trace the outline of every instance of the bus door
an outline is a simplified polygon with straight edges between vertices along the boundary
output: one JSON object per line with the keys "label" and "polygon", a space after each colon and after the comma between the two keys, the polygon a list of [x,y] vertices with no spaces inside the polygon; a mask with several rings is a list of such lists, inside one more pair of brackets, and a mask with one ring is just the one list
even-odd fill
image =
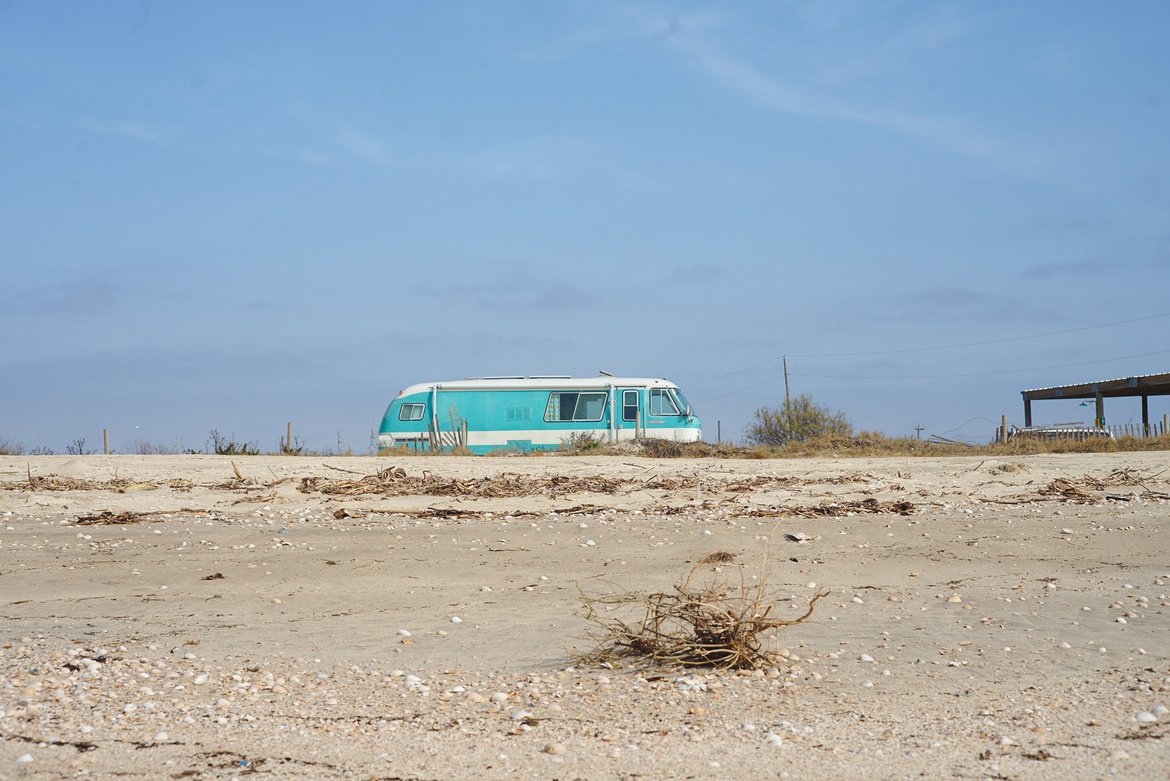
{"label": "bus door", "polygon": [[618,387],[617,392],[616,408],[617,416],[618,440],[641,437],[645,427],[645,395],[642,388],[624,388]]}

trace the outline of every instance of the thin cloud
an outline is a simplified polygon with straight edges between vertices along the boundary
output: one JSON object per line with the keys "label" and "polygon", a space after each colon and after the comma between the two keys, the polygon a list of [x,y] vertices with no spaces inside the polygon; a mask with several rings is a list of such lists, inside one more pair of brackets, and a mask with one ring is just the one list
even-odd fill
{"label": "thin cloud", "polygon": [[1028,322],[1057,317],[1057,313],[1035,301],[965,287],[951,286],[939,286],[894,296],[881,309],[871,313],[874,317],[915,322],[943,322],[966,321],[989,322]]}
{"label": "thin cloud", "polygon": [[[685,19],[665,25],[657,21],[650,30],[680,53],[690,65],[726,88],[766,108],[795,116],[842,121],[891,131],[923,140],[958,153],[1013,166],[1027,165],[1029,159],[950,118],[917,113],[882,110],[819,96],[761,71],[748,61],[728,53],[694,28],[710,27],[705,18],[700,25],[692,25]],[[955,34],[955,22],[929,34],[917,31],[915,40],[937,40]]]}
{"label": "thin cloud", "polygon": [[159,146],[172,146],[162,132],[157,129],[141,123],[130,121],[120,121],[110,122],[100,121],[90,117],[83,117],[77,124],[80,129],[90,132],[108,135],[114,135]]}
{"label": "thin cloud", "polygon": [[421,284],[411,286],[411,293],[424,299],[457,302],[461,305],[497,312],[508,311],[520,313],[536,310],[545,311],[566,311],[586,309],[604,304],[604,300],[599,294],[577,285],[567,284],[534,285],[521,283],[517,284],[507,284],[486,282],[481,284],[458,283],[440,286]]}
{"label": "thin cloud", "polygon": [[351,129],[347,129],[340,134],[338,141],[342,149],[359,160],[384,168],[394,168],[399,166],[398,162],[386,147],[377,139],[363,132]]}
{"label": "thin cloud", "polygon": [[1035,264],[1023,270],[1020,274],[1020,278],[1037,280],[1044,279],[1053,279],[1073,276],[1088,279],[1091,275],[1110,274],[1133,266],[1133,264],[1102,260],[1080,260],[1078,261],[1063,261],[1047,262]]}
{"label": "thin cloud", "polygon": [[599,306],[602,302],[602,298],[597,294],[580,287],[572,286],[555,286],[539,291],[530,301],[531,308],[543,310],[579,310]]}
{"label": "thin cloud", "polygon": [[122,308],[124,290],[106,279],[94,277],[83,277],[47,283],[38,283],[17,291],[6,303],[5,314],[19,313],[23,316],[40,315],[56,319],[78,315],[89,316],[105,316]]}
{"label": "thin cloud", "polygon": [[515,178],[535,180],[550,180],[562,176],[565,172],[579,169],[594,158],[593,144],[589,139],[568,135],[554,135],[547,137],[521,139],[505,145],[475,153],[465,160],[463,167],[474,173],[494,178]]}

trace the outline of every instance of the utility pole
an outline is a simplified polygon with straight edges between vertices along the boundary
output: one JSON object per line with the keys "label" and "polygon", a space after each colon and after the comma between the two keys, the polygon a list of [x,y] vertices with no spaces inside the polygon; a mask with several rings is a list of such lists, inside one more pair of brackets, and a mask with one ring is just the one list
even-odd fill
{"label": "utility pole", "polygon": [[787,356],[783,356],[783,365],[785,385],[786,403],[786,414],[790,412],[790,389],[788,365],[787,360]]}
{"label": "utility pole", "polygon": [[792,436],[791,402],[790,397],[790,388],[787,355],[783,356],[783,365],[785,385],[785,428],[788,433],[788,437]]}
{"label": "utility pole", "polygon": [[924,428],[920,425],[916,425],[915,429],[917,437],[917,439],[921,440],[921,433]]}

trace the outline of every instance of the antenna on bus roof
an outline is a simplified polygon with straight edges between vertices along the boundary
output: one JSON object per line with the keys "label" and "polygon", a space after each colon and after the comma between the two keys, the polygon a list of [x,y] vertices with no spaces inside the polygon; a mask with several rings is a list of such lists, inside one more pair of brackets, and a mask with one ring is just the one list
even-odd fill
{"label": "antenna on bus roof", "polygon": [[603,376],[609,377],[613,377],[616,376],[604,370],[599,370],[600,375]]}

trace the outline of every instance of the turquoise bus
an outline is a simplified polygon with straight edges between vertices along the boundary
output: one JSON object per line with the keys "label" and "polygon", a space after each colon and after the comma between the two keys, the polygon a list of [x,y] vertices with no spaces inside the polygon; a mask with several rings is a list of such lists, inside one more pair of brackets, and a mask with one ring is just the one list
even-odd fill
{"label": "turquoise bus", "polygon": [[591,379],[563,376],[491,377],[417,384],[402,390],[385,411],[378,437],[379,449],[404,447],[419,450],[441,450],[464,447],[477,455],[499,450],[531,451],[556,449],[576,437],[590,435],[608,443],[649,437],[690,443],[701,439],[701,424],[679,387],[666,379],[602,376]]}

